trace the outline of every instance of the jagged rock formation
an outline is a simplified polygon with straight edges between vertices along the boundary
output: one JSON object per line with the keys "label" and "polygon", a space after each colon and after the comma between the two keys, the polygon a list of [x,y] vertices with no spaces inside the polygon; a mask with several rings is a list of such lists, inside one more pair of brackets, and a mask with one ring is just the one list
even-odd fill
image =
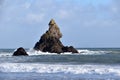
{"label": "jagged rock formation", "polygon": [[51,19],[51,21],[49,23],[49,29],[46,31],[47,32],[42,35],[40,40],[35,44],[34,48],[35,50],[39,50],[44,52],[57,53],[70,52],[74,53],[78,53],[78,51],[74,48],[71,46],[70,47],[64,46],[60,40],[61,36],[62,38],[62,33],[61,33],[59,28],[53,19]]}
{"label": "jagged rock formation", "polygon": [[14,56],[28,56],[28,55],[24,48],[21,47],[17,49],[18,50],[14,52],[13,55]]}

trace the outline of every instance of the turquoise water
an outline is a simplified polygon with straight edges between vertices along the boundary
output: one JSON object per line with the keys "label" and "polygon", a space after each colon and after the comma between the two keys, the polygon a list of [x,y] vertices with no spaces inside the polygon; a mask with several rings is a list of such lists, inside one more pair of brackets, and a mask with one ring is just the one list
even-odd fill
{"label": "turquoise water", "polygon": [[30,56],[18,56],[20,57],[12,56],[12,55],[15,49],[0,49],[0,80],[119,80],[120,78],[120,49],[118,48],[80,48],[79,50],[78,48],[79,54],[64,53],[59,55],[54,53],[54,54],[39,52],[37,52],[31,49],[26,49],[26,50]]}

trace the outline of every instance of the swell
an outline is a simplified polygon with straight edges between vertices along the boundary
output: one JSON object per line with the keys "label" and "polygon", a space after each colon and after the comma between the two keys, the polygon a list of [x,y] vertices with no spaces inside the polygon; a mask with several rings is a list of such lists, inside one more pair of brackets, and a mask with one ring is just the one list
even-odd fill
{"label": "swell", "polygon": [[17,56],[5,57],[1,57],[0,59],[0,63],[49,63],[53,64],[54,62],[54,64],[58,63],[65,64],[86,64],[90,63],[99,64],[120,64],[120,55],[116,54],[106,54],[102,55],[37,55],[27,56],[23,56],[15,57]]}
{"label": "swell", "polygon": [[15,57],[17,56],[12,56],[12,52],[14,51],[9,52],[5,51],[7,52],[3,51],[5,52],[0,52],[0,64],[1,62],[6,63],[6,62],[9,63],[61,63],[65,64],[63,63],[67,64],[65,63],[70,64],[84,64],[88,63],[103,64],[120,64],[120,55],[119,51],[120,53],[119,49],[115,50],[117,49],[113,50],[109,49],[110,50],[102,49],[81,49],[77,50],[79,51],[79,54],[63,53],[59,55],[55,53],[51,53],[53,54],[47,52],[35,51],[31,49],[29,50],[27,50],[27,51],[30,56],[23,56]]}

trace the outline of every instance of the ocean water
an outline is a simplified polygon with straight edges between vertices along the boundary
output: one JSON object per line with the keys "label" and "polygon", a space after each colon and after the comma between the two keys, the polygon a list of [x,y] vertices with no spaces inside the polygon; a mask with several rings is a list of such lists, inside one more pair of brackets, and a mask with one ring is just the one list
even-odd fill
{"label": "ocean water", "polygon": [[118,48],[82,48],[77,50],[80,52],[77,54],[65,53],[59,54],[53,53],[53,54],[46,52],[46,53],[39,51],[35,51],[32,49],[26,49],[27,53],[28,51],[29,56],[12,56],[12,55],[15,50],[16,49],[0,49],[0,80],[120,80],[120,49]]}

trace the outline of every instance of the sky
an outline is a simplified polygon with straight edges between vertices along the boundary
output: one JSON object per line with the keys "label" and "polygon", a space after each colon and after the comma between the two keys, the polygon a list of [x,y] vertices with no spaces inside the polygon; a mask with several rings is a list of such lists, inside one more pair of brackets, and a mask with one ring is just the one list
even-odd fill
{"label": "sky", "polygon": [[0,48],[16,48],[20,47],[29,48],[33,48],[35,44],[40,38],[42,34],[46,32],[46,31],[49,27],[48,25],[49,21],[53,18],[56,22],[60,29],[63,35],[61,39],[62,43],[69,46],[71,45],[77,48],[94,48],[105,47],[103,48],[110,47],[120,47],[120,4],[120,0],[0,0]]}

